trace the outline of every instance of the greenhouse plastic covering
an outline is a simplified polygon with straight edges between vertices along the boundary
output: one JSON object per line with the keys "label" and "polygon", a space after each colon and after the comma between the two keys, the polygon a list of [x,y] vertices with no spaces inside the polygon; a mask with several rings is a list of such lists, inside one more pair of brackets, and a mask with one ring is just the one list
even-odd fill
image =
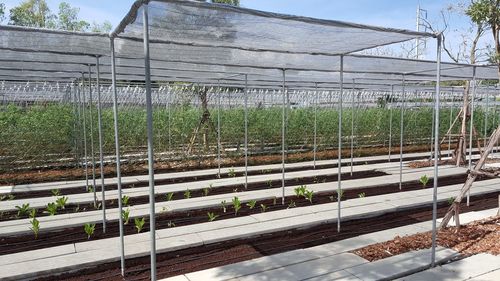
{"label": "greenhouse plastic covering", "polygon": [[[246,84],[255,87],[280,87],[284,82],[291,87],[328,87],[338,85],[340,77],[340,54],[351,53],[359,50],[421,37],[429,37],[433,34],[367,26],[341,22],[275,14],[224,5],[217,5],[194,1],[163,0],[159,1],[148,1],[152,79],[159,82],[178,81],[212,85],[232,85],[240,87]],[[109,34],[69,32],[7,26],[0,26],[0,80],[80,79],[91,64],[92,76],[96,75],[96,57],[99,57],[101,79],[111,79]],[[344,82],[359,85],[400,85],[403,78],[408,82],[433,81],[436,76],[436,62],[357,55],[345,55],[344,60]],[[117,73],[117,80],[144,80],[144,61],[142,35],[142,11],[147,1],[137,1],[114,33]],[[448,63],[442,63],[441,80],[454,80],[473,79],[473,66]],[[476,79],[498,79],[497,69],[493,66],[476,66]]]}

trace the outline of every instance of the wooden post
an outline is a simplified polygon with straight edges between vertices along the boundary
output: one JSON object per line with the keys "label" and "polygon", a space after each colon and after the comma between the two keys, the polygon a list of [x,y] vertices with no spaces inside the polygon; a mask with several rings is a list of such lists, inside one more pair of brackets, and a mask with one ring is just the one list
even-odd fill
{"label": "wooden post", "polygon": [[446,227],[453,216],[454,216],[457,223],[457,227],[459,227],[458,215],[461,201],[470,189],[475,180],[480,173],[481,175],[481,170],[488,157],[497,141],[500,139],[500,125],[493,133],[483,154],[478,162],[470,172],[467,179],[465,183],[460,191],[459,195],[457,196],[444,217],[441,223],[440,228]]}

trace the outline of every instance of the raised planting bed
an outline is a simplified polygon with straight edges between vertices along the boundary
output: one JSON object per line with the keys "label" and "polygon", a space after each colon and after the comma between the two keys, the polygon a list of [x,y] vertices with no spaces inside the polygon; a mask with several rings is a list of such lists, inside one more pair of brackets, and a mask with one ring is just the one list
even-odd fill
{"label": "raised planting bed", "polygon": [[[428,205],[403,211],[394,212],[366,219],[343,221],[340,234],[335,223],[328,223],[305,229],[288,230],[244,239],[237,239],[170,252],[157,255],[157,275],[159,279],[202,270],[293,250],[320,245],[366,234],[425,221],[432,219],[432,207]],[[105,280],[123,280],[120,274],[120,262],[110,262],[71,272],[35,279],[40,281],[65,280],[77,281],[84,280],[90,281]],[[126,280],[149,280],[150,272],[150,263],[149,256],[126,260]],[[463,205],[462,212],[478,211],[498,207],[498,199],[490,194],[471,197],[471,203],[469,207]],[[438,215],[443,217],[449,206],[447,202],[438,203]]]}
{"label": "raised planting bed", "polygon": [[[233,170],[222,174],[218,177],[217,173],[195,175],[179,176],[163,179],[155,178],[155,185],[163,185],[194,182],[208,180],[212,180],[225,179],[245,176],[244,172],[240,171],[241,168],[237,170],[231,169],[229,170]],[[54,193],[58,193],[58,196],[77,194],[88,192],[87,188],[84,186],[57,189],[59,188],[39,190],[33,190],[21,192],[14,191],[9,194],[14,196],[14,199],[36,198],[43,197],[54,196]],[[257,170],[250,169],[248,172],[248,176],[272,174],[281,173],[281,169],[271,168],[265,168]],[[149,186],[148,180],[141,181],[136,181],[133,183],[122,183],[122,189],[145,187]],[[307,165],[299,167],[291,167],[285,168],[285,172],[295,172],[307,170],[311,170],[313,166]],[[315,170],[330,169],[338,167],[338,164],[318,164]],[[106,191],[113,190],[117,190],[117,185],[107,183],[105,186]],[[373,164],[382,163],[387,161],[366,161],[361,164]],[[100,179],[96,179],[97,190],[100,191]],[[348,163],[343,163],[342,166],[349,166]],[[345,173],[342,175],[350,176],[350,174]],[[55,182],[53,186],[58,186]],[[93,182],[89,179],[89,183]]]}
{"label": "raised planting bed", "polygon": [[[211,195],[216,195],[244,191],[263,190],[277,187],[281,187],[281,180],[270,180],[266,182],[249,182],[246,188],[244,184],[237,184],[213,187],[208,186],[204,188],[195,189],[161,194],[155,195],[155,202],[163,202],[190,198],[203,197]],[[285,180],[285,186],[304,185],[316,183],[336,182],[339,179],[336,173],[331,175],[322,175],[289,179]],[[63,208],[58,209],[57,214],[64,214],[89,211],[99,209],[95,207],[93,203],[75,204],[68,201]],[[350,173],[344,173],[341,175],[343,180],[361,179],[389,175],[381,171],[371,170],[367,171],[362,171]],[[149,197],[147,195],[143,196],[131,197],[127,200],[129,205],[135,205],[144,204],[149,202]],[[3,211],[0,217],[0,221],[5,221],[19,219],[18,211]],[[45,208],[35,208],[37,217],[50,215]],[[118,206],[117,200],[106,200],[106,208],[113,208]],[[58,196],[53,196],[54,202],[59,198],[65,197],[59,194]],[[29,214],[24,214],[20,218],[27,218]]]}
{"label": "raised planting bed", "polygon": [[[313,194],[311,202],[304,196],[300,195],[286,196],[285,205],[281,204],[280,199],[276,198],[256,201],[252,208],[253,202],[241,202],[241,207],[236,214],[233,201],[216,206],[177,212],[162,212],[156,216],[156,229],[164,229],[179,226],[193,225],[199,223],[208,222],[210,219],[209,212],[216,221],[266,212],[270,212],[292,208],[297,208],[331,203],[337,200],[336,192],[326,192]],[[0,255],[32,250],[85,241],[89,240],[82,224],[78,227],[71,227],[45,231],[38,234],[38,238],[34,239],[34,233],[28,233],[7,236],[0,234]],[[350,189],[344,191],[342,198],[344,200],[410,191],[423,189],[422,184],[418,181],[404,182],[401,191],[398,184],[391,184],[374,187]],[[90,240],[97,240],[119,236],[118,221],[114,220],[107,223],[107,233],[102,233],[102,224],[96,224],[94,234]],[[465,175],[454,176],[439,178],[440,186],[446,186],[461,183],[466,179]],[[135,216],[131,211],[129,224],[125,226],[125,234],[131,234],[138,233],[132,218]],[[142,232],[149,230],[149,224],[145,222]],[[43,231],[43,222],[40,227]]]}

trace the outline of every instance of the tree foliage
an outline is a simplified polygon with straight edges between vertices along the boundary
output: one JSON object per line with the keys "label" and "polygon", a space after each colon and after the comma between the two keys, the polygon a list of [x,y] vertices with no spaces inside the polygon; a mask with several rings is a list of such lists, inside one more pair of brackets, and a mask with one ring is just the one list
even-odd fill
{"label": "tree foliage", "polygon": [[72,31],[84,31],[88,29],[90,25],[89,23],[83,20],[79,19],[79,13],[80,9],[78,8],[71,7],[71,5],[66,2],[61,2],[59,5],[59,10],[57,18],[57,24],[56,28],[58,29]]}
{"label": "tree foliage", "polygon": [[45,0],[26,0],[19,5],[15,7],[10,10],[10,19],[9,24],[23,26],[44,28],[50,26],[52,21],[54,20],[54,16],[51,12]]}
{"label": "tree foliage", "polygon": [[211,0],[210,2],[214,3],[225,4],[236,6],[240,6],[240,1],[238,0]]}
{"label": "tree foliage", "polygon": [[5,5],[4,3],[0,3],[0,23],[4,21],[5,19]]}
{"label": "tree foliage", "polygon": [[[102,23],[94,22],[91,24],[79,17],[80,8],[74,7],[66,2],[59,3],[57,15],[52,13],[46,1],[47,0],[26,0],[10,10],[10,17],[9,24],[14,25],[32,27],[46,28],[71,31],[109,32],[112,28],[110,21],[105,21]],[[0,6],[0,21],[2,16]]]}
{"label": "tree foliage", "polygon": [[469,16],[472,21],[478,25],[484,25],[490,29],[494,38],[495,48],[491,56],[491,60],[497,63],[500,63],[500,38],[499,34],[500,30],[500,0],[472,0],[465,13]]}

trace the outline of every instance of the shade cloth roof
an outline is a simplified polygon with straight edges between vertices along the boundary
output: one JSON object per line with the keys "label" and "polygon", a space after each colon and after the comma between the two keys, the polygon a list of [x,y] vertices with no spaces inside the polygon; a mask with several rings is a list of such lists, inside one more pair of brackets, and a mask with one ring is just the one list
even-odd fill
{"label": "shade cloth roof", "polygon": [[[115,46],[117,61],[117,80],[144,80],[144,61],[142,35],[143,9],[148,5],[149,17],[152,80],[157,81],[181,81],[205,84],[220,84],[243,86],[246,79],[249,86],[276,87],[282,85],[284,68],[287,85],[313,87],[318,84],[325,86],[338,84],[340,77],[340,54],[346,54],[369,48],[422,37],[433,37],[433,34],[339,22],[271,13],[230,6],[193,1],[167,0],[145,1],[141,0],[135,2],[130,11],[111,36],[115,37]],[[89,63],[95,76],[96,56],[100,57],[101,78],[110,79],[110,34],[71,32],[9,26],[0,26],[0,79],[18,78],[13,80],[50,78],[55,79],[79,79],[82,72],[87,72]],[[435,81],[436,63],[432,61],[421,61],[349,54],[344,56],[344,81],[359,84],[391,85],[400,83],[404,74],[406,81]],[[474,66],[447,63],[442,63],[442,80],[472,79]],[[498,79],[496,66],[477,66],[476,73],[477,79]]]}

